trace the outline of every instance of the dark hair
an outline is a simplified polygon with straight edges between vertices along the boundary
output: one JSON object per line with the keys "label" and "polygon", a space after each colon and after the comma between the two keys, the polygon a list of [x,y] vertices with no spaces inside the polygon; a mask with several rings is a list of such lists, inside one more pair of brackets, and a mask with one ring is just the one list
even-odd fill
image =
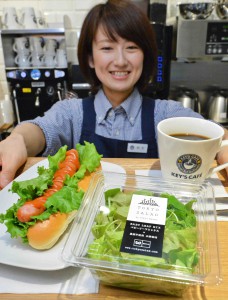
{"label": "dark hair", "polygon": [[101,82],[96,75],[95,70],[89,66],[89,59],[92,55],[92,44],[99,26],[101,25],[110,39],[116,41],[116,36],[120,36],[122,38],[133,42],[142,49],[144,55],[143,70],[141,76],[136,84],[136,85],[141,93],[152,78],[156,70],[157,50],[156,40],[154,31],[146,14],[132,2],[127,0],[110,0],[105,3],[96,5],[92,8],[87,15],[83,23],[78,44],[78,58],[81,72],[90,85],[93,93],[96,93],[101,86]]}

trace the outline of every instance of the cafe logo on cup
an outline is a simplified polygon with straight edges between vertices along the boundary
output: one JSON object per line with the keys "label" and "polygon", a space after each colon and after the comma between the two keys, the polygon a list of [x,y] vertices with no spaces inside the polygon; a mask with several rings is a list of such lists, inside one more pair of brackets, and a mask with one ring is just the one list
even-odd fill
{"label": "cafe logo on cup", "polygon": [[194,154],[184,154],[179,157],[176,162],[178,169],[182,172],[186,174],[191,174],[197,171],[200,167],[202,163],[202,160],[198,155]]}

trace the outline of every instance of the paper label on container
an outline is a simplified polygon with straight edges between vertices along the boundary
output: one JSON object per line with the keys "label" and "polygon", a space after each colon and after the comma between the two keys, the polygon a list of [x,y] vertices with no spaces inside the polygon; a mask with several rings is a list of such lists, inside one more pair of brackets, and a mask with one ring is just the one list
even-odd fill
{"label": "paper label on container", "polygon": [[131,203],[129,210],[125,228],[120,251],[135,254],[151,256],[162,257],[162,252],[164,233],[166,219],[167,203],[167,198],[150,196],[140,195],[134,194],[132,198]]}

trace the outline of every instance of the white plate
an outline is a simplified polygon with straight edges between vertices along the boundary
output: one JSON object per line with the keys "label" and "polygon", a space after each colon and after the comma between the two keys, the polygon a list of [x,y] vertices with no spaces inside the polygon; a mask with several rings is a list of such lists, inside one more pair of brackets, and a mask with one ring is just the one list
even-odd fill
{"label": "white plate", "polygon": [[[0,224],[0,263],[8,265],[20,267],[29,269],[42,270],[58,270],[67,267],[66,263],[61,259],[61,253],[65,243],[68,233],[67,231],[61,239],[55,246],[48,250],[42,251],[36,250],[27,245],[21,243],[20,239],[12,239],[6,231],[6,227],[4,224]],[[0,213],[4,213],[10,206],[18,200],[19,196],[8,191],[11,187],[13,183],[9,183],[0,193]],[[44,159],[33,166],[16,178],[15,180],[20,181],[29,179],[37,177],[37,167],[40,166],[48,167],[48,160]],[[101,162],[102,168],[105,171],[112,172],[125,173],[125,170],[121,166],[114,164],[106,162]]]}

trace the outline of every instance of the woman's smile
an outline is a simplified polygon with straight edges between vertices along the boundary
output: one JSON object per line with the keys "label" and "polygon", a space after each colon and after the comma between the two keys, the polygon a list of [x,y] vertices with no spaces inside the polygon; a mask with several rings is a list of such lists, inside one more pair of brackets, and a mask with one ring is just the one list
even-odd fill
{"label": "woman's smile", "polygon": [[102,27],[99,27],[97,31],[96,36],[93,42],[93,54],[90,61],[90,67],[95,69],[96,74],[102,84],[102,87],[107,97],[112,103],[115,106],[122,102],[130,95],[134,88],[142,73],[144,56],[143,51],[134,42],[128,41],[118,36],[117,35],[116,40],[111,40],[105,33]]}
{"label": "woman's smile", "polygon": [[127,72],[119,71],[111,71],[110,73],[118,79],[119,78],[126,78],[127,75],[131,73],[129,72],[125,71]]}

